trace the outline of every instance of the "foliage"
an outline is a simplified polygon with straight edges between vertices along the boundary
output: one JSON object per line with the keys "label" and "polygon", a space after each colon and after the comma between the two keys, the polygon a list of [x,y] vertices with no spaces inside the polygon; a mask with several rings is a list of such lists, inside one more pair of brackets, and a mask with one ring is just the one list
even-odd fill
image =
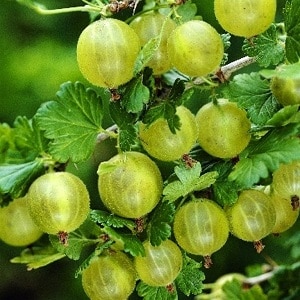
{"label": "foliage", "polygon": [[[108,89],[92,86],[88,82],[70,81],[61,84],[54,100],[45,99],[32,118],[16,116],[12,125],[2,122],[0,126],[0,206],[4,206],[18,198],[24,196],[35,179],[45,173],[60,171],[77,164],[89,164],[99,144],[108,139],[115,140],[119,152],[137,151],[145,153],[139,138],[139,123],[143,122],[148,126],[160,118],[165,118],[173,135],[182,126],[176,112],[177,107],[183,105],[195,112],[211,99],[214,103],[218,97],[227,98],[245,110],[251,123],[251,142],[236,158],[222,159],[209,155],[198,144],[180,159],[171,163],[166,163],[155,160],[164,178],[164,186],[160,202],[149,214],[138,219],[128,219],[113,214],[104,207],[92,207],[88,218],[84,224],[67,235],[67,243],[62,244],[56,235],[50,235],[20,252],[11,262],[26,265],[28,270],[38,269],[63,258],[77,261],[76,277],[80,276],[93,258],[109,251],[122,251],[132,258],[146,255],[142,242],[147,239],[155,246],[168,239],[175,240],[173,233],[173,221],[178,208],[194,196],[208,198],[216,202],[224,209],[234,204],[243,190],[269,186],[272,181],[272,174],[281,165],[300,159],[300,122],[299,104],[284,106],[279,103],[270,88],[272,77],[276,75],[275,67],[284,64],[297,66],[300,55],[300,23],[299,18],[300,0],[287,0],[279,23],[274,23],[263,34],[247,39],[239,38],[246,64],[253,64],[251,71],[242,72],[245,65],[236,60],[225,65],[230,58],[231,41],[237,38],[226,33],[222,35],[225,53],[219,70],[201,77],[190,77],[173,69],[160,76],[154,76],[151,69],[146,66],[161,42],[163,26],[158,37],[151,39],[140,51],[136,59],[134,73],[131,80],[119,87]],[[141,14],[154,10],[172,18],[178,25],[200,17],[198,10],[201,5],[194,0],[178,1],[84,1],[82,6],[52,9],[40,3],[30,0],[17,0],[18,3],[42,15],[78,12],[88,12],[91,22],[100,17],[115,17],[128,23]],[[228,299],[296,299],[299,295],[299,239],[295,232],[281,246],[291,253],[290,261],[284,261],[272,269],[262,285],[257,277],[245,279],[243,286],[237,279],[226,283],[220,288]],[[202,267],[201,258],[192,256],[182,250],[184,259],[182,269],[175,281],[166,286],[152,287],[138,280],[135,292],[140,298],[162,300],[196,296],[198,300],[204,295],[206,274]],[[96,199],[100,195],[90,194],[91,198]],[[240,72],[229,78],[234,71]]]}

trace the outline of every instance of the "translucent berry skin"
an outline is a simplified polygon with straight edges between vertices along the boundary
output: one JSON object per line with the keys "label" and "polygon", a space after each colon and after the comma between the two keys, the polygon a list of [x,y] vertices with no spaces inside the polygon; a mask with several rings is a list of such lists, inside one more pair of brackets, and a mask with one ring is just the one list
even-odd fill
{"label": "translucent berry skin", "polygon": [[124,22],[113,18],[107,18],[96,21],[87,26],[82,32],[77,43],[77,59],[80,70],[85,78],[93,84],[102,87],[115,88],[133,78],[134,67],[135,61],[140,50],[140,42],[137,35],[132,28]]}
{"label": "translucent berry skin", "polygon": [[271,187],[274,192],[275,193],[284,198],[290,200],[294,199],[295,200],[300,198],[300,161],[294,161],[290,163],[280,165],[278,169],[273,173],[273,177]]}
{"label": "translucent berry skin", "polygon": [[227,99],[218,99],[217,103],[211,102],[206,104],[200,108],[196,115],[196,120],[198,128],[198,141],[201,147],[208,153],[213,156],[220,158],[231,158],[235,157],[245,149],[249,143],[251,136],[249,132],[251,124],[244,110],[238,107],[236,103],[228,101]]}
{"label": "translucent berry skin", "polygon": [[136,281],[136,274],[133,263],[123,252],[113,252],[93,258],[89,265],[82,273],[82,285],[85,292],[91,300],[104,300],[127,299],[132,293],[135,287]]}
{"label": "translucent berry skin", "polygon": [[136,18],[130,23],[130,27],[136,32],[140,39],[141,45],[143,46],[150,40],[157,37],[162,33],[160,43],[157,50],[154,53],[147,65],[153,70],[153,75],[159,75],[164,73],[171,68],[171,64],[169,58],[167,54],[167,41],[169,36],[176,26],[175,22],[169,18],[157,12],[153,12],[144,14]]}
{"label": "translucent berry skin", "polygon": [[159,201],[162,195],[163,183],[161,175],[159,170],[155,163],[145,154],[137,152],[127,152],[116,155],[108,161],[100,163],[98,170],[98,188],[101,200],[106,207],[113,213],[126,218],[139,218],[147,214],[152,211]]}
{"label": "translucent berry skin", "polygon": [[180,119],[181,126],[179,130],[177,130],[175,134],[170,131],[167,120],[161,118],[157,120],[149,126],[141,123],[139,127],[139,136],[144,149],[153,157],[162,161],[173,161],[181,158],[185,154],[187,154],[196,143],[198,131],[195,117],[190,110],[182,106],[177,107],[176,113]]}
{"label": "translucent berry skin", "polygon": [[259,241],[271,233],[275,224],[276,220],[276,212],[273,203],[271,199],[268,195],[261,191],[257,190],[245,190],[241,192],[236,203],[227,209],[226,212],[229,220],[230,230],[232,234],[236,236],[236,237],[245,241],[254,242]]}
{"label": "translucent berry skin", "polygon": [[228,238],[229,232],[229,224],[225,213],[221,207],[217,205],[214,201],[203,198],[201,198],[189,202],[180,207],[175,215],[173,227],[176,240],[181,247],[186,251],[192,254],[204,256],[209,256],[224,246]]}
{"label": "translucent berry skin", "polygon": [[48,173],[41,176],[34,181],[30,187],[26,198],[30,214],[37,226],[44,232],[50,234],[57,234],[61,232],[66,232],[66,233],[76,230],[86,219],[90,210],[90,201],[88,192],[85,185],[79,177],[67,172],[58,172],[54,173]]}
{"label": "translucent berry skin", "polygon": [[7,244],[13,246],[27,246],[35,242],[41,237],[43,233],[36,225],[30,216],[25,197],[21,198],[15,199],[8,204],[10,205],[0,208],[0,239]]}
{"label": "translucent berry skin", "polygon": [[215,15],[218,21],[224,30],[234,35],[249,38],[262,33],[268,29],[274,20],[276,12],[276,0],[214,0],[214,7]]}
{"label": "translucent berry skin", "polygon": [[176,27],[171,34],[168,40],[168,54],[171,62],[176,69],[185,74],[192,77],[197,76],[204,76],[217,70],[223,58],[224,50],[222,39],[216,30],[209,24],[203,21],[195,20],[191,20]]}
{"label": "translucent berry skin", "polygon": [[276,221],[274,226],[272,230],[272,233],[277,234],[284,232],[289,229],[294,225],[297,220],[299,216],[299,206],[298,208],[294,208],[292,203],[290,199],[283,198],[278,195],[279,194],[274,194],[274,193],[270,195],[276,212]]}
{"label": "translucent berry skin", "polygon": [[178,275],[181,270],[183,261],[181,251],[179,247],[171,240],[165,240],[158,246],[152,246],[149,241],[143,243],[146,253],[145,257],[139,256],[135,257],[134,262],[135,268],[140,279],[147,284],[151,286],[166,286],[174,281]]}

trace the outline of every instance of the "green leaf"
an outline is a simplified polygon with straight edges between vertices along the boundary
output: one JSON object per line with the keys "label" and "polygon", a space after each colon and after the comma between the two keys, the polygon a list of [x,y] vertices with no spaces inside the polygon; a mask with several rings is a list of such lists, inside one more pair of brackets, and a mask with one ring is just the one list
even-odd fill
{"label": "green leaf", "polygon": [[198,161],[192,168],[187,167],[183,165],[175,167],[174,171],[179,180],[174,181],[169,183],[163,190],[164,200],[174,201],[181,197],[184,197],[193,192],[202,190],[208,187],[215,182],[218,175],[216,171],[206,173],[200,176],[202,170],[201,165]]}
{"label": "green leaf", "polygon": [[39,159],[32,161],[26,163],[20,164],[0,165],[0,194],[9,194],[13,198],[17,198],[24,195],[32,182],[39,176],[44,172],[44,168],[43,161]]}
{"label": "green leaf", "polygon": [[229,180],[235,181],[240,187],[248,188],[259,182],[260,178],[267,178],[270,172],[272,172],[278,168],[280,163],[287,163],[294,160],[300,159],[300,140],[297,136],[299,133],[299,123],[295,124],[290,124],[284,127],[276,128],[270,131],[260,139],[255,141],[250,142],[250,143],[243,154],[242,152],[240,161],[235,165],[233,170],[229,176]]}
{"label": "green leaf", "polygon": [[224,94],[230,101],[237,102],[239,106],[243,108],[247,111],[248,115],[252,122],[258,125],[264,125],[273,115],[279,108],[279,105],[277,101],[273,96],[269,86],[269,82],[265,79],[262,79],[258,73],[252,73],[250,74],[242,74],[236,75],[226,88],[223,90]]}
{"label": "green leaf", "polygon": [[174,203],[165,201],[162,201],[156,208],[150,222],[149,223],[147,228],[149,240],[150,240],[151,245],[155,246],[159,246],[160,244],[171,236],[172,228],[170,224],[172,223],[174,217],[175,211],[175,207]]}
{"label": "green leaf", "polygon": [[286,56],[287,60],[291,63],[295,63],[299,61],[300,57],[300,21],[299,17],[300,13],[300,0],[290,0],[292,1],[287,1],[285,6],[284,13],[284,19],[286,34],[287,34],[286,39],[285,45],[286,51]]}
{"label": "green leaf", "polygon": [[141,281],[137,284],[136,290],[137,290],[139,297],[143,297],[144,300],[176,300],[179,298],[178,297],[175,285],[172,286],[174,290],[172,291],[167,291],[169,290],[165,287],[153,287],[148,285]]}
{"label": "green leaf", "polygon": [[132,113],[127,112],[125,107],[122,106],[120,101],[111,101],[109,104],[109,109],[111,117],[118,126],[119,141],[119,146],[122,152],[130,151],[133,146],[137,143],[137,131],[135,125],[134,125],[137,119],[137,115]]}
{"label": "green leaf", "polygon": [[225,295],[226,299],[245,300],[258,300],[256,299],[265,300],[269,299],[267,297],[264,293],[262,289],[259,285],[255,285],[253,286],[249,289],[243,289],[242,284],[236,279],[232,279],[234,280],[225,283],[222,287],[222,289]]}
{"label": "green leaf", "polygon": [[53,157],[60,162],[66,162],[70,160],[77,162],[83,161],[89,158],[93,151],[96,143],[97,136],[100,132],[104,131],[101,126],[103,111],[102,101],[95,91],[89,88],[87,90],[82,83],[78,82],[75,83],[67,82],[62,85],[57,93],[57,101],[50,101],[41,106],[37,113],[37,118],[38,124],[42,130],[45,130],[45,136],[49,139],[53,139],[50,143],[49,150]]}
{"label": "green leaf", "polygon": [[291,106],[286,106],[281,109],[273,115],[273,117],[265,124],[267,125],[276,127],[283,126],[284,126],[291,123],[298,123],[300,122],[300,118],[299,105],[289,105]]}
{"label": "green leaf", "polygon": [[212,170],[216,171],[219,175],[216,181],[212,186],[213,193],[214,195],[214,199],[222,206],[231,205],[237,201],[239,188],[238,185],[233,182],[228,181],[228,177],[230,173],[232,170],[233,166],[232,162],[220,162],[213,167]]}
{"label": "green leaf", "polygon": [[122,104],[125,108],[127,112],[132,113],[138,113],[142,111],[144,107],[145,104],[147,104],[150,98],[150,92],[148,88],[143,84],[143,76],[138,76],[125,85],[125,90],[121,91],[122,95]]}
{"label": "green leaf", "polygon": [[268,30],[262,34],[252,38],[253,39],[245,39],[244,44],[242,48],[245,54],[251,57],[255,57],[258,64],[263,67],[267,67],[271,65],[277,65],[284,60],[285,53],[285,49],[283,43],[278,39],[277,30],[275,24],[272,24]]}
{"label": "green leaf", "polygon": [[77,278],[81,273],[82,275],[83,270],[87,268],[93,258],[98,256],[106,249],[110,248],[113,243],[113,241],[109,240],[108,241],[98,244],[98,245],[94,251],[86,258],[78,268],[75,273],[75,278]]}
{"label": "green leaf", "polygon": [[12,147],[13,149],[15,148],[14,141],[13,129],[7,124],[6,123],[2,123],[1,125],[0,123],[0,162],[1,164],[7,161],[6,156],[7,158],[8,152]]}
{"label": "green leaf", "polygon": [[136,226],[135,222],[131,220],[123,218],[120,217],[112,214],[105,211],[97,210],[92,210],[90,214],[90,217],[92,221],[109,227],[120,228],[126,227],[130,229],[130,230],[134,230]]}
{"label": "green leaf", "polygon": [[189,1],[183,2],[183,4],[179,6],[178,7],[176,11],[176,12],[180,17],[181,22],[186,22],[190,20],[194,19],[197,13],[197,5],[190,0]]}
{"label": "green leaf", "polygon": [[47,265],[61,259],[65,257],[65,255],[61,253],[58,253],[54,248],[49,246],[50,247],[35,247],[27,248],[21,252],[20,256],[14,258],[10,260],[11,263],[15,263],[26,264],[27,266],[27,270],[31,270],[46,266]]}
{"label": "green leaf", "polygon": [[194,92],[194,89],[185,90],[185,81],[177,78],[174,83],[166,99],[157,105],[151,107],[146,113],[143,119],[143,123],[150,125],[152,123],[159,118],[163,118],[167,120],[170,129],[172,133],[176,134],[176,129],[180,129],[180,120],[176,112],[176,107],[182,105],[184,101],[186,101],[191,98]]}
{"label": "green leaf", "polygon": [[109,227],[104,227],[103,230],[108,235],[111,240],[115,241],[116,245],[113,245],[119,250],[125,250],[123,251],[128,252],[133,256],[145,256],[145,251],[144,247],[142,243],[135,235],[123,233],[119,233]]}
{"label": "green leaf", "polygon": [[190,294],[197,295],[201,293],[203,288],[204,287],[203,282],[205,278],[205,275],[200,269],[202,265],[189,257],[185,254],[184,256],[183,267],[180,273],[176,279],[175,282],[177,286],[185,295],[190,296]]}

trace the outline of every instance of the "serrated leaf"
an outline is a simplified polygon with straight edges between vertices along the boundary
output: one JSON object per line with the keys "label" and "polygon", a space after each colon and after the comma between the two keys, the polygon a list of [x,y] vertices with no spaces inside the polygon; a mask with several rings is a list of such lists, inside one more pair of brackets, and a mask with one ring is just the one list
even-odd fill
{"label": "serrated leaf", "polygon": [[245,300],[256,300],[258,299],[263,300],[267,300],[267,295],[265,295],[262,289],[259,285],[255,285],[253,286],[249,289],[243,289],[243,288],[241,284],[237,279],[232,279],[234,280],[225,283],[222,287],[223,292],[226,299]]}
{"label": "serrated leaf", "polygon": [[237,201],[238,195],[239,187],[233,182],[228,181],[228,176],[232,170],[233,166],[234,165],[230,162],[220,162],[213,167],[212,170],[217,171],[219,175],[216,181],[212,186],[213,193],[214,195],[214,199],[222,206],[231,205]]}
{"label": "serrated leaf", "polygon": [[277,169],[281,163],[287,163],[294,160],[300,159],[300,140],[297,136],[299,133],[299,123],[297,124],[290,124],[284,127],[274,129],[269,132],[258,141],[252,141],[246,149],[246,152],[242,155],[240,160],[235,166],[228,179],[234,181],[241,187],[248,188],[259,182],[260,179],[268,177],[270,173]]}
{"label": "serrated leaf", "polygon": [[125,108],[127,112],[132,113],[138,113],[142,111],[144,107],[145,104],[147,104],[150,98],[150,92],[148,88],[143,84],[143,76],[138,76],[126,84],[124,92],[122,94],[122,104]]}
{"label": "serrated leaf", "polygon": [[197,5],[191,1],[190,0],[185,2],[177,8],[176,12],[180,17],[181,23],[186,22],[193,19],[197,13]]}
{"label": "serrated leaf", "polygon": [[197,262],[186,255],[184,255],[183,267],[180,273],[176,279],[175,282],[177,286],[185,295],[190,296],[190,294],[197,295],[201,293],[203,288],[204,288],[203,282],[205,278],[205,274],[200,270],[201,266],[202,266],[201,263]]}
{"label": "serrated leaf", "polygon": [[136,290],[137,290],[139,297],[143,297],[144,300],[176,300],[179,298],[178,297],[175,285],[174,287],[174,291],[170,292],[168,291],[166,287],[153,287],[148,285],[141,281],[137,284]]}
{"label": "serrated leaf", "polygon": [[137,143],[137,139],[138,135],[137,130],[135,126],[131,124],[128,124],[127,127],[123,128],[119,130],[119,145],[120,149],[122,152],[131,151],[131,150]]}
{"label": "serrated leaf", "polygon": [[266,124],[266,125],[278,127],[280,126],[284,126],[291,123],[298,123],[300,122],[300,118],[299,105],[289,105],[291,106],[286,106],[281,109],[273,115],[273,116]]}
{"label": "serrated leaf", "polygon": [[117,216],[112,214],[105,211],[96,210],[92,210],[90,214],[90,217],[92,221],[106,226],[111,226],[115,228],[121,228],[126,227],[132,230],[136,227],[136,225],[134,221]]}
{"label": "serrated leaf", "polygon": [[36,160],[21,164],[17,164],[3,165],[0,166],[0,194],[9,194],[13,198],[17,198],[24,195],[26,193],[29,186],[34,180],[44,172],[44,166],[42,160],[36,159]]}
{"label": "serrated leaf", "polygon": [[75,83],[67,82],[62,85],[57,93],[57,101],[50,101],[41,106],[36,115],[38,124],[42,130],[45,130],[45,136],[52,140],[49,146],[49,150],[52,156],[59,162],[66,162],[70,160],[77,162],[83,161],[89,158],[93,151],[96,143],[97,136],[100,132],[104,131],[101,126],[103,114],[103,108],[102,101],[95,91],[89,88],[87,90],[82,83],[78,82]]}
{"label": "serrated leaf", "polygon": [[243,108],[247,111],[248,115],[252,122],[258,125],[264,125],[273,115],[280,107],[277,101],[272,94],[269,86],[269,82],[265,79],[262,79],[258,73],[253,73],[249,74],[242,74],[236,75],[226,88],[223,91],[224,94],[230,101],[237,102],[239,106]]}
{"label": "serrated leaf", "polygon": [[96,247],[95,251],[90,254],[82,263],[78,268],[75,273],[75,278],[77,278],[81,273],[82,275],[83,270],[87,268],[88,267],[90,263],[93,258],[99,256],[104,250],[109,248],[113,243],[113,241],[111,240],[109,240],[104,243],[100,244]]}
{"label": "serrated leaf", "polygon": [[285,45],[286,51],[286,56],[287,60],[291,63],[295,63],[299,61],[300,57],[300,21],[299,17],[300,13],[300,0],[290,0],[292,1],[287,1],[285,6],[284,13],[284,19],[286,34],[287,34],[286,39]]}
{"label": "serrated leaf", "polygon": [[26,264],[27,266],[27,270],[37,269],[41,267],[43,267],[49,264],[61,259],[65,257],[65,255],[61,253],[58,253],[54,248],[50,247],[30,247],[32,248],[27,248],[21,252],[20,256],[14,258],[10,260],[11,263],[15,263]]}
{"label": "serrated leaf", "polygon": [[268,67],[272,65],[277,65],[284,60],[285,53],[285,49],[283,44],[278,38],[277,34],[277,30],[275,24],[272,24],[268,30],[262,34],[252,38],[251,40],[245,38],[244,44],[242,48],[245,54],[251,57],[255,57],[256,61],[260,66],[264,67]]}
{"label": "serrated leaf", "polygon": [[149,223],[147,228],[148,230],[148,235],[151,245],[155,246],[159,246],[160,245],[162,241],[164,241],[170,237],[172,230],[171,224],[173,220],[175,212],[175,206],[172,202],[162,201],[156,208],[150,222]]}
{"label": "serrated leaf", "polygon": [[175,173],[179,180],[174,181],[169,183],[163,190],[164,200],[174,201],[181,197],[184,197],[193,192],[202,190],[208,187],[215,182],[218,175],[218,173],[213,171],[214,172],[208,172],[200,176],[201,170],[201,166],[198,161],[192,168],[188,168],[183,165],[174,167]]}
{"label": "serrated leaf", "polygon": [[109,238],[114,241],[115,241],[117,249],[122,250],[129,253],[133,256],[145,256],[145,250],[143,245],[141,241],[134,235],[133,234],[119,233],[109,227],[105,227],[104,226],[103,231],[108,234]]}

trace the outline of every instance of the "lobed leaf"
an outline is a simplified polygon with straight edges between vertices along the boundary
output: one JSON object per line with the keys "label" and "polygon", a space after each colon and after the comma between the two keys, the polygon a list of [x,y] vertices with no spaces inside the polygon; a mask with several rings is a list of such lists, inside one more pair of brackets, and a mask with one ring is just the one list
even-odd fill
{"label": "lobed leaf", "polygon": [[174,288],[175,290],[171,292],[168,291],[166,287],[156,287],[150,286],[141,281],[137,284],[136,290],[137,290],[139,297],[143,297],[144,300],[177,300],[178,298],[175,285]]}
{"label": "lobed leaf", "polygon": [[262,79],[258,73],[252,73],[250,74],[242,74],[236,75],[226,88],[222,90],[224,94],[231,102],[237,102],[240,107],[244,108],[247,112],[249,117],[254,124],[260,125],[264,125],[273,115],[280,108],[279,104],[272,94],[271,89],[270,91],[269,83],[266,79]]}
{"label": "lobed leaf", "polygon": [[48,102],[40,107],[36,114],[38,124],[42,130],[45,130],[45,135],[50,141],[49,150],[52,156],[59,162],[66,162],[70,160],[77,162],[83,161],[89,158],[93,151],[96,143],[97,136],[100,132],[104,131],[101,126],[103,114],[103,107],[102,100],[95,91],[89,88],[87,90],[82,83],[78,82],[75,83],[67,82],[61,85],[60,89],[57,93],[57,100]]}
{"label": "lobed leaf", "polygon": [[161,242],[166,240],[171,236],[172,230],[171,224],[173,220],[175,212],[175,207],[174,203],[165,201],[163,201],[156,207],[153,215],[147,227],[148,235],[151,245],[156,246],[160,246]]}

